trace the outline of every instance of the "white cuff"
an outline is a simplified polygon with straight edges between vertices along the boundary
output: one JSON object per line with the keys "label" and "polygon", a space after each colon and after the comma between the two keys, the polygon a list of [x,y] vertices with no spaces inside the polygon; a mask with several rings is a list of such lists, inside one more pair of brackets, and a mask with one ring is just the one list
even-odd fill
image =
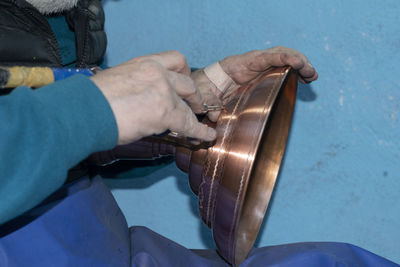
{"label": "white cuff", "polygon": [[223,93],[229,88],[232,86],[233,87],[237,86],[237,85],[227,73],[222,69],[221,65],[217,62],[205,68],[204,67],[204,72],[210,81]]}

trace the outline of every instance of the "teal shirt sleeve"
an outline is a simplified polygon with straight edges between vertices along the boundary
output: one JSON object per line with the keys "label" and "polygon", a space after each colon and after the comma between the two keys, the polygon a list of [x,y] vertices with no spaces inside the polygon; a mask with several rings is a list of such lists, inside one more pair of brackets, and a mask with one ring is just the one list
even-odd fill
{"label": "teal shirt sleeve", "polygon": [[36,90],[25,87],[16,88],[11,94],[0,97],[0,224],[1,224],[19,215],[35,206],[56,190],[64,183],[69,169],[94,152],[113,148],[117,144],[118,136],[118,130],[112,110],[102,93],[90,79],[82,75],[76,75],[70,78]]}

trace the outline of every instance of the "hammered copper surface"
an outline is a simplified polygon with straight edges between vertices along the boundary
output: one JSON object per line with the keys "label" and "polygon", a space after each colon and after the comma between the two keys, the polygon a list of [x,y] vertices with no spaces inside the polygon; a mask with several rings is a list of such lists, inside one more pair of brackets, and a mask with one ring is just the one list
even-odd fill
{"label": "hammered copper surface", "polygon": [[[223,100],[224,108],[215,126],[218,135],[215,145],[207,149],[202,149],[188,153],[185,148],[177,148],[177,165],[189,174],[190,185],[194,193],[198,194],[200,215],[202,219],[212,230],[214,239],[219,253],[231,264],[238,265],[246,258],[253,245],[264,217],[278,173],[288,137],[295,100],[297,87],[297,78],[295,73],[288,67],[275,69],[264,74],[251,85],[242,87],[234,94]],[[190,160],[182,160],[182,154],[190,156]]]}

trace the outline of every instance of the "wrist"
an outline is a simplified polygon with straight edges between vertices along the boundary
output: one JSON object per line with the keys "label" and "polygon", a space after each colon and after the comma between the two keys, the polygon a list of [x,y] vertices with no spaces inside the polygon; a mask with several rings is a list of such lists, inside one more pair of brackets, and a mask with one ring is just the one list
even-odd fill
{"label": "wrist", "polygon": [[216,96],[220,99],[222,95],[221,91],[213,84],[207,76],[204,71],[204,67],[203,69],[199,69],[194,72],[192,72],[191,77],[194,82],[196,87],[200,89],[199,90],[204,92],[210,91]]}
{"label": "wrist", "polygon": [[240,86],[228,75],[228,74],[223,67],[219,62],[217,62],[211,65],[210,65],[204,69],[204,72],[207,77],[215,86],[220,92],[221,95],[228,91],[234,90]]}

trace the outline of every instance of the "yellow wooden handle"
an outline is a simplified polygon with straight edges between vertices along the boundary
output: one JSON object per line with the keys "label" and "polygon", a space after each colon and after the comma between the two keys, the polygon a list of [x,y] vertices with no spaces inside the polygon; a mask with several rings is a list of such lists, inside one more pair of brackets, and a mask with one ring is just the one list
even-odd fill
{"label": "yellow wooden handle", "polygon": [[5,84],[5,88],[14,88],[20,86],[39,87],[50,84],[54,82],[54,75],[52,69],[47,67],[27,67],[17,66],[8,68],[10,76],[6,85]]}

